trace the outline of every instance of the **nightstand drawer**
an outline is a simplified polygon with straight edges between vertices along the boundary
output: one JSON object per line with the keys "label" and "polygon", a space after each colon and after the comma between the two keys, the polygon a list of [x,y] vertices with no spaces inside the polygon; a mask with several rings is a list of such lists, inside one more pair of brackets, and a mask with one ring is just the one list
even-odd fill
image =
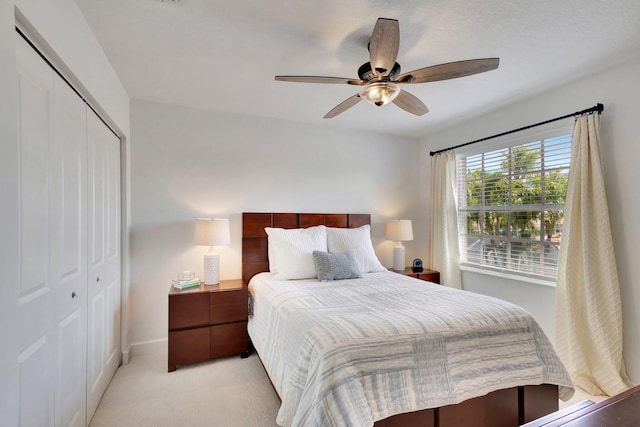
{"label": "nightstand drawer", "polygon": [[175,366],[185,364],[205,361],[210,359],[210,326],[200,328],[169,332],[168,361],[170,367],[169,371],[175,370]]}
{"label": "nightstand drawer", "polygon": [[213,325],[242,321],[246,321],[248,317],[248,292],[246,287],[231,291],[227,291],[211,293],[210,298],[209,323]]}
{"label": "nightstand drawer", "polygon": [[174,294],[170,295],[169,302],[169,330],[183,329],[191,327],[204,326],[209,324],[209,293],[195,292],[194,293]]}
{"label": "nightstand drawer", "polygon": [[211,348],[210,352],[212,358],[233,355],[248,352],[248,344],[247,321],[229,323],[210,327],[211,333]]}
{"label": "nightstand drawer", "polygon": [[440,273],[436,271],[428,270],[423,271],[425,272],[418,273],[418,279],[423,280],[439,284],[440,282]]}

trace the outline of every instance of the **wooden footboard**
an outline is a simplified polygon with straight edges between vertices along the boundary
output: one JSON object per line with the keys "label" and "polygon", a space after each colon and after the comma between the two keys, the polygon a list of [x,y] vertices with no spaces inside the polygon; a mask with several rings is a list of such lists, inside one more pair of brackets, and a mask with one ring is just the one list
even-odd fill
{"label": "wooden footboard", "polygon": [[[558,389],[556,385],[543,384],[539,385],[522,386],[495,391],[486,395],[464,401],[458,404],[395,415],[374,423],[374,427],[458,427],[463,426],[486,427],[513,427],[521,425],[549,414],[558,410],[559,405],[558,396]],[[258,353],[258,358],[280,402],[281,400]]]}
{"label": "wooden footboard", "polygon": [[[486,395],[452,405],[395,415],[375,422],[372,427],[459,427],[463,426],[484,427],[512,427],[521,425],[545,416],[558,410],[558,386],[549,384],[516,387],[495,391]],[[282,401],[259,355],[257,356],[279,401]]]}
{"label": "wooden footboard", "polygon": [[544,385],[521,386],[508,389],[498,390],[481,397],[475,398],[453,405],[396,415],[374,423],[374,427],[452,427],[463,426],[486,427],[511,427],[520,425],[558,410],[558,388],[554,385],[542,384]]}

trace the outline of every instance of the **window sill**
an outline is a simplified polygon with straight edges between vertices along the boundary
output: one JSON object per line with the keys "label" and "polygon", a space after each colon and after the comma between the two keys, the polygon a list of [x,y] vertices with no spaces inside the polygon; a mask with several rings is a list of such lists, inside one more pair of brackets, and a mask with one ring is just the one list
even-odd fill
{"label": "window sill", "polygon": [[535,277],[528,276],[524,275],[513,274],[508,272],[498,271],[489,269],[485,269],[469,265],[461,264],[460,267],[461,271],[465,271],[499,277],[517,281],[530,283],[555,288],[556,286],[556,282],[551,280],[545,280]]}

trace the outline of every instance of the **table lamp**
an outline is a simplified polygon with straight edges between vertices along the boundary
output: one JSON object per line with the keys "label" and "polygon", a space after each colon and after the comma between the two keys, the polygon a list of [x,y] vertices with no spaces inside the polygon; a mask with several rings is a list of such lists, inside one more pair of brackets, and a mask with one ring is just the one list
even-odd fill
{"label": "table lamp", "polygon": [[210,218],[199,218],[196,220],[195,235],[195,244],[198,245],[210,246],[209,252],[204,255],[204,260],[203,279],[205,285],[210,285],[219,284],[220,255],[214,252],[214,246],[227,245],[231,243],[230,238],[229,223],[228,219]]}
{"label": "table lamp", "polygon": [[401,242],[413,240],[412,221],[410,220],[391,220],[386,223],[385,237],[389,240],[397,241],[397,243],[394,247],[393,256],[393,269],[397,271],[404,271],[406,266],[405,261],[405,249]]}

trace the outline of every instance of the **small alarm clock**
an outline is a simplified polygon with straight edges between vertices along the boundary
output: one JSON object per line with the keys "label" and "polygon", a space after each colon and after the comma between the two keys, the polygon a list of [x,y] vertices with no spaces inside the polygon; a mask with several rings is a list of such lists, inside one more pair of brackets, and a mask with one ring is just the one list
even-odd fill
{"label": "small alarm clock", "polygon": [[421,259],[417,258],[413,260],[412,265],[412,271],[415,272],[422,272],[423,270],[423,264]]}

